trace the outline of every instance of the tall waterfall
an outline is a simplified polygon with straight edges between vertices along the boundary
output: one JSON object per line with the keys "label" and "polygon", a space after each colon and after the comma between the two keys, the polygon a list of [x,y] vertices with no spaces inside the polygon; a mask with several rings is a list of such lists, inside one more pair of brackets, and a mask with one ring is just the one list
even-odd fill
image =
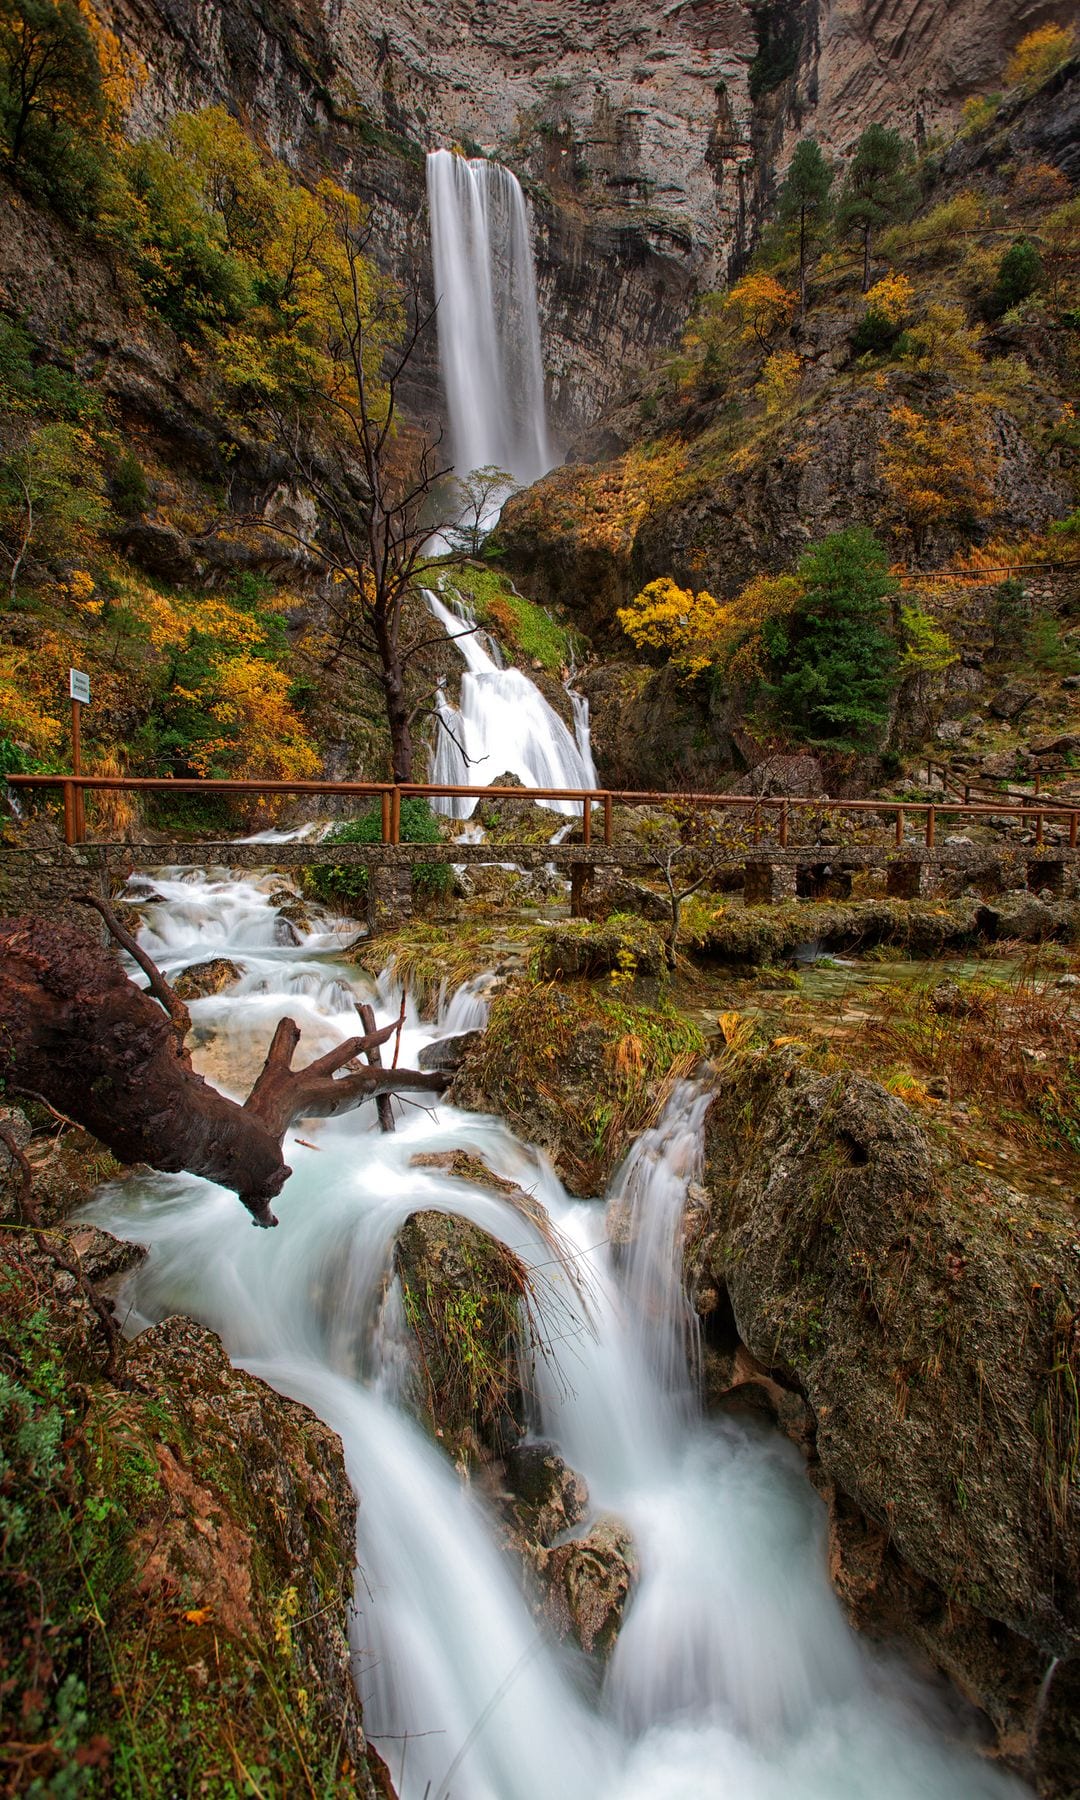
{"label": "tall waterfall", "polygon": [[[233,1359],[311,1407],[340,1434],[359,1501],[355,1668],[371,1739],[387,1754],[400,1800],[867,1800],[1033,1800],[1029,1790],[975,1757],[935,1693],[881,1649],[868,1649],[849,1629],[827,1579],[825,1514],[792,1447],[759,1428],[701,1415],[685,1358],[692,1335],[680,1278],[681,1224],[688,1185],[700,1168],[703,1094],[684,1083],[654,1130],[642,1135],[612,1189],[631,1239],[621,1254],[612,1248],[603,1205],[568,1197],[547,1161],[494,1119],[447,1106],[405,1109],[396,1135],[380,1135],[372,1104],[336,1119],[310,1121],[287,1149],[294,1170],[277,1206],[280,1228],[258,1233],[235,1197],[195,1178],[139,1175],[106,1189],[91,1210],[98,1224],[151,1246],[125,1291],[125,1316],[137,1324],[185,1311],[220,1333]],[[549,1354],[534,1370],[540,1430],[586,1479],[594,1510],[615,1512],[633,1534],[640,1569],[612,1658],[594,1681],[538,1627],[482,1493],[471,1492],[401,1402],[397,1373],[404,1340],[393,1331],[394,1239],[411,1212],[431,1208],[465,1217],[506,1243],[529,1268]],[[215,949],[243,971],[233,990],[194,1002],[201,1071],[229,1089],[246,1087],[281,1016],[298,1017],[314,1054],[351,1034],[357,972],[324,924],[301,943],[281,943],[270,872],[236,881],[175,869],[139,879],[146,947],[173,972]],[[588,1292],[568,1283],[547,1235],[500,1195],[416,1156],[458,1149],[525,1191],[566,1243]],[[461,1027],[452,1005],[430,1026],[407,1014],[401,1060],[412,1065],[424,1043]],[[398,1014],[389,976],[372,998],[381,1023]],[[484,1003],[469,996],[469,1019],[481,1023]]]}
{"label": "tall waterfall", "polygon": [[451,453],[460,474],[491,464],[507,471],[524,484],[539,478],[552,464],[546,421],[536,288],[528,217],[520,184],[510,171],[483,158],[467,159],[444,149],[428,154],[427,169],[441,369],[447,402]]}

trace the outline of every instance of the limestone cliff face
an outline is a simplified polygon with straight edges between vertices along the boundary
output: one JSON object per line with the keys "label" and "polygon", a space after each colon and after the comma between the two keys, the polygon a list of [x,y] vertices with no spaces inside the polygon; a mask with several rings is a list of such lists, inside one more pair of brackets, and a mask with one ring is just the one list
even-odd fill
{"label": "limestone cliff face", "polygon": [[[564,435],[595,416],[628,365],[678,332],[696,288],[715,283],[746,246],[798,136],[812,130],[837,154],[874,118],[919,133],[951,121],[967,95],[993,85],[1012,46],[1027,29],[1072,11],[1063,0],[683,0],[659,8],[638,0],[393,0],[377,9],[347,0],[101,0],[125,46],[146,67],[131,125],[145,131],[178,108],[221,100],[246,115],[275,150],[304,164],[328,163],[379,208],[381,241],[389,264],[402,267],[427,240],[422,152],[448,142],[495,153],[522,174],[532,197],[553,417]],[[419,387],[435,396],[430,366]]]}

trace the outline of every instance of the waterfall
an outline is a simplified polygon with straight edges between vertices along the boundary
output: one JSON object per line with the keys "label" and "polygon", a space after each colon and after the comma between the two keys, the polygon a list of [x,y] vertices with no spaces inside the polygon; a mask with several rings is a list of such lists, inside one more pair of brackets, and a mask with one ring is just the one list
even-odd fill
{"label": "waterfall", "polygon": [[451,454],[459,474],[490,465],[509,471],[523,485],[537,479],[553,464],[546,424],[537,299],[528,217],[520,184],[510,171],[483,158],[469,159],[440,149],[427,157],[427,183],[430,209],[440,363],[447,404]]}
{"label": "waterfall", "polygon": [[[611,1189],[629,1219],[629,1249],[612,1251],[603,1204],[570,1198],[543,1157],[493,1119],[441,1106],[404,1109],[395,1135],[379,1134],[372,1104],[338,1119],[308,1122],[288,1146],[294,1171],[278,1202],[279,1229],[256,1233],[236,1197],[194,1178],[137,1175],[105,1189],[89,1211],[98,1225],[151,1247],[125,1289],[123,1313],[138,1324],[185,1311],[219,1333],[233,1359],[312,1407],[340,1435],[359,1503],[355,1668],[371,1740],[386,1753],[400,1800],[866,1800],[1021,1800],[1030,1790],[978,1759],[932,1692],[909,1669],[852,1634],[827,1579],[825,1513],[793,1448],[765,1429],[701,1415],[686,1360],[688,1322],[679,1274],[682,1208],[700,1161],[704,1093],[683,1083],[656,1128],[639,1140]],[[543,1432],[587,1481],[593,1507],[616,1513],[632,1531],[641,1570],[609,1665],[595,1682],[540,1630],[512,1572],[496,1522],[399,1402],[401,1339],[387,1315],[395,1237],[411,1211],[429,1208],[465,1217],[511,1246],[530,1270],[550,1357],[534,1373]],[[325,925],[283,947],[266,878],[163,871],[131,894],[153,916],[146,947],[167,951],[174,967],[214,949],[241,969],[234,989],[194,1003],[199,1071],[234,1090],[244,1088],[280,1017],[297,1012],[296,975],[303,976],[305,1042],[313,1053],[351,1032],[337,995],[358,980]],[[414,1162],[417,1151],[463,1150],[526,1191],[571,1248],[588,1287],[584,1297],[552,1260],[551,1241],[498,1193]],[[401,1056],[407,1064],[480,999],[473,990],[431,1027],[407,1017]],[[391,979],[372,992],[381,1024],[398,1012]]]}
{"label": "waterfall", "polygon": [[[574,695],[575,732],[571,731],[534,684],[520,669],[500,666],[477,630],[467,630],[472,621],[465,607],[456,615],[432,590],[425,590],[425,599],[434,616],[452,637],[466,664],[458,709],[452,706],[441,689],[436,701],[437,735],[431,777],[434,784],[486,786],[508,772],[517,776],[526,787],[596,788],[597,778],[589,744],[587,701]],[[460,819],[469,816],[477,802],[465,800],[433,801],[436,808]],[[552,810],[576,815],[581,807],[575,802],[550,802]]]}

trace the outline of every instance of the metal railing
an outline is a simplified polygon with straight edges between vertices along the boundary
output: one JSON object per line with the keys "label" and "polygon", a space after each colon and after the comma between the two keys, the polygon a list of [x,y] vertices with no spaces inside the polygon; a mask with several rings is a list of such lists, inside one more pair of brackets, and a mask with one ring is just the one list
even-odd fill
{"label": "metal railing", "polygon": [[380,801],[382,843],[389,846],[401,843],[401,801],[408,798],[576,802],[581,807],[582,841],[586,848],[593,842],[595,808],[601,812],[600,830],[605,847],[613,843],[614,807],[654,806],[674,811],[722,810],[776,819],[778,847],[788,848],[792,820],[803,812],[892,818],[897,846],[903,846],[909,817],[922,818],[926,847],[935,848],[939,820],[946,818],[1014,817],[1035,826],[1035,846],[1044,844],[1046,821],[1059,819],[1067,829],[1069,849],[1076,849],[1080,832],[1080,805],[1028,799],[1020,804],[884,800],[840,800],[809,796],[792,797],[627,790],[463,786],[450,784],[297,780],[236,780],[205,778],[152,778],[79,774],[9,774],[5,780],[16,790],[61,790],[66,844],[75,845],[86,841],[84,796],[88,792],[128,792],[133,794],[251,796],[311,796]]}

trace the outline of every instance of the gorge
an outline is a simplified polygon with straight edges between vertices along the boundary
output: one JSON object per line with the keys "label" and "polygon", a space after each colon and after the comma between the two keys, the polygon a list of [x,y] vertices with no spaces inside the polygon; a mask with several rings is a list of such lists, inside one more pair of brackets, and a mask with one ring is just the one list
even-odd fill
{"label": "gorge", "polygon": [[[38,1059],[21,1063],[14,1002],[0,1039],[0,1789],[37,1800],[193,1793],[372,1800],[1022,1800],[1080,1796],[1079,801],[1078,44],[1068,5],[815,0],[389,5],[0,0],[0,916],[0,994],[40,993]],[[298,1038],[331,1094],[283,1124],[260,1205],[229,1170],[223,1125],[206,1162],[168,1152],[119,970],[167,1009],[170,1055],[221,1109],[264,1081],[268,1046]],[[68,669],[89,672],[81,755],[112,786],[61,799],[40,780],[69,768]],[[64,78],[19,125],[19,56],[42,30]],[[84,975],[108,967],[108,1005]]]}

